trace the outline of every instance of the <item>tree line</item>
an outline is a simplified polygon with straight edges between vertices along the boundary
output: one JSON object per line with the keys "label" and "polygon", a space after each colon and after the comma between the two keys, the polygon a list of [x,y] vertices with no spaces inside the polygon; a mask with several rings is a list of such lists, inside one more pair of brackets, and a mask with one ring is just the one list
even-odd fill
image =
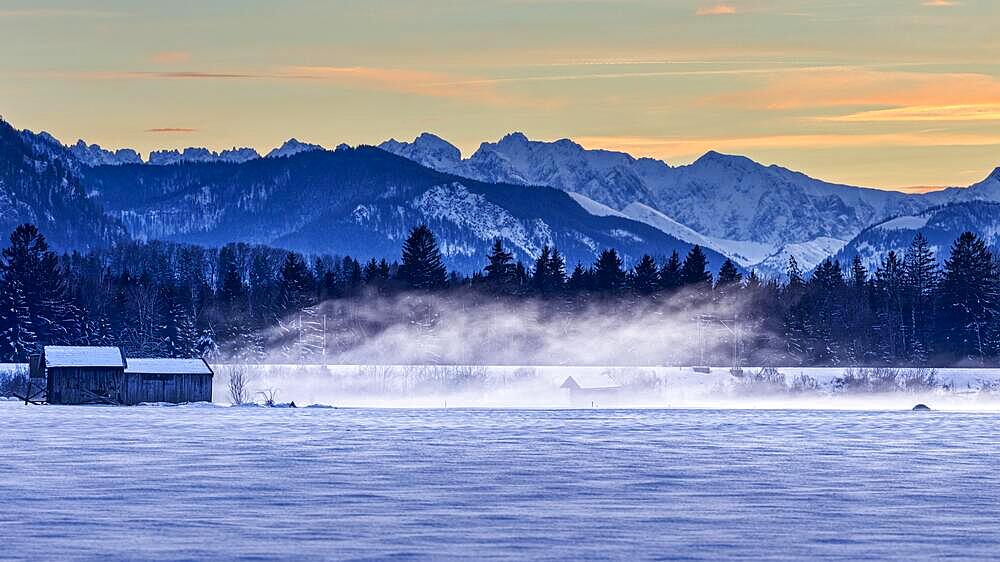
{"label": "tree line", "polygon": [[[432,294],[456,306],[475,308],[477,303],[500,301],[541,303],[547,313],[572,322],[596,303],[626,319],[630,310],[655,304],[667,312],[730,319],[740,333],[735,353],[727,343],[694,360],[728,363],[728,354],[737,353],[746,365],[995,365],[1000,349],[1000,265],[983,240],[971,232],[960,235],[941,266],[925,238],[918,234],[903,255],[891,251],[872,272],[857,257],[847,266],[829,258],[807,275],[791,257],[785,280],[760,278],[754,271],[745,273],[727,259],[713,277],[703,250],[696,245],[684,256],[644,256],[628,269],[616,249],[603,249],[592,264],[574,264],[571,270],[557,247],[541,247],[533,264],[516,261],[500,239],[493,242],[480,271],[470,276],[448,271],[434,235],[425,224],[412,229],[396,261],[326,255],[310,256],[260,245],[230,244],[217,249],[164,242],[130,242],[95,252],[56,255],[37,228],[28,224],[15,228],[0,258],[0,360],[21,362],[47,344],[118,345],[134,356],[223,357],[253,362],[275,360],[322,362],[390,327],[367,311],[383,298]],[[434,330],[434,312],[427,307],[408,322]]]}

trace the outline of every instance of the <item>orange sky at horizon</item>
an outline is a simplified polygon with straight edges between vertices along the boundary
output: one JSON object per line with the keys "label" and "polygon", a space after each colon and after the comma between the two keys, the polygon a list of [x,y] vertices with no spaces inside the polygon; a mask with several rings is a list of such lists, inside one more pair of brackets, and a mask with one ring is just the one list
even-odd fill
{"label": "orange sky at horizon", "polygon": [[539,141],[571,138],[583,145],[661,158],[674,165],[690,162],[708,150],[743,154],[763,163],[775,163],[829,181],[910,191],[919,186],[963,186],[981,180],[1000,164],[1000,47],[995,28],[1000,19],[1000,3],[983,0],[898,0],[853,4],[824,0],[483,0],[472,3],[438,0],[362,2],[358,0],[290,0],[279,5],[261,0],[182,1],[168,5],[98,0],[83,8],[72,0],[0,0],[0,112],[17,127],[48,131],[69,144],[79,138],[111,148],[132,147],[144,153],[160,148],[251,146],[263,152],[292,137],[325,145],[375,143],[389,138],[410,139],[427,130],[453,142],[468,156],[479,144],[518,130]]}

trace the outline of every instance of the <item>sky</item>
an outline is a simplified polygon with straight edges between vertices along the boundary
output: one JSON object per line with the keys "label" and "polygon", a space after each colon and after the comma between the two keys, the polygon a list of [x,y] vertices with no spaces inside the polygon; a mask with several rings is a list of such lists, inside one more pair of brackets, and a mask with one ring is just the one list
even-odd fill
{"label": "sky", "polygon": [[108,147],[132,147],[144,153],[159,148],[251,146],[264,151],[291,137],[328,146],[411,139],[426,130],[454,142],[467,157],[479,144],[518,130],[537,140],[573,139],[588,148],[607,148],[684,165],[709,150],[747,155],[763,163],[776,163],[826,180],[875,187],[909,190],[977,182],[1000,163],[1000,1],[988,0],[223,0],[123,1],[0,0],[0,115],[19,128],[48,131],[67,143],[79,138]]}

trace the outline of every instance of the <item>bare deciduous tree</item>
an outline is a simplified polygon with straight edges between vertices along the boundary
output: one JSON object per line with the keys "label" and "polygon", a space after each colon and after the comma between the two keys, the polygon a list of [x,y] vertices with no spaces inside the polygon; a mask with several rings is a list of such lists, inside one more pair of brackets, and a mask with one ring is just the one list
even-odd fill
{"label": "bare deciduous tree", "polygon": [[246,367],[242,365],[233,365],[228,367],[228,372],[229,378],[228,387],[230,399],[233,405],[241,405],[249,402],[248,376]]}

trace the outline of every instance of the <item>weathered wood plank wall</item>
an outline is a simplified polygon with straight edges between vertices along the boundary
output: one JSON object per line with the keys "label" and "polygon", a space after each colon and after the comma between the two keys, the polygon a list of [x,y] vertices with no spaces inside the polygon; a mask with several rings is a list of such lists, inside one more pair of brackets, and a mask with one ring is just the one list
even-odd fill
{"label": "weathered wood plank wall", "polygon": [[212,376],[190,374],[174,375],[137,374],[131,373],[126,375],[126,380],[123,386],[122,403],[132,405],[147,402],[160,402],[177,403],[207,401],[212,401]]}
{"label": "weathered wood plank wall", "polygon": [[122,379],[124,375],[123,369],[88,367],[60,367],[48,369],[48,402],[54,404],[81,404],[92,403],[96,401],[91,394],[114,397],[118,396]]}
{"label": "weathered wood plank wall", "polygon": [[125,405],[132,405],[148,402],[162,402],[175,403],[212,401],[212,376],[197,374],[167,375],[125,373],[120,369],[86,368],[49,368],[49,402],[53,404],[84,404],[97,402],[93,395],[108,396]]}

